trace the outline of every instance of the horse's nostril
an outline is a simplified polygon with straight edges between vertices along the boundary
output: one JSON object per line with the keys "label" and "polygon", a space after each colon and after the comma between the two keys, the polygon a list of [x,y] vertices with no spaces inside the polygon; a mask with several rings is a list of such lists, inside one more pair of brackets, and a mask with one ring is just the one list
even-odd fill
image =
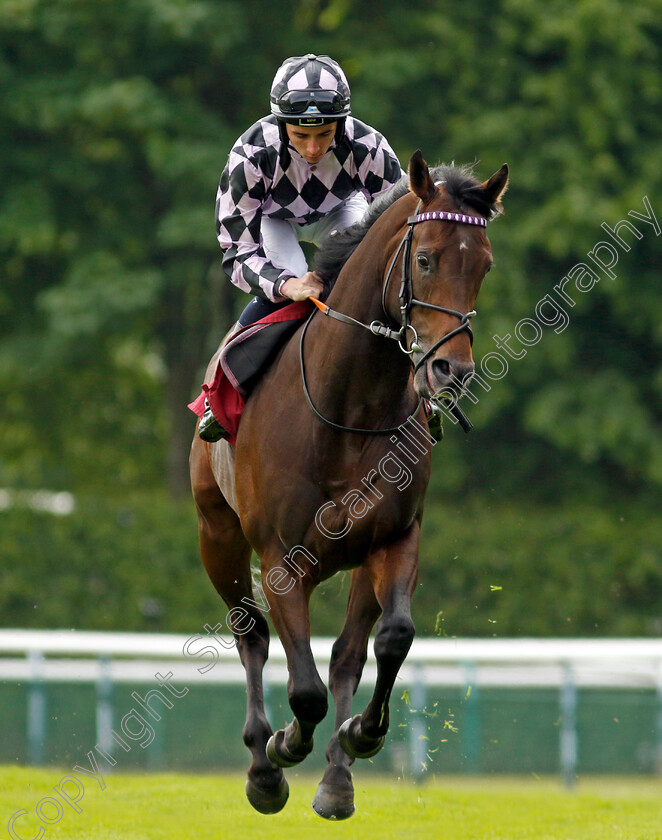
{"label": "horse's nostril", "polygon": [[457,383],[458,382],[461,387],[467,387],[473,376],[475,368],[473,364],[458,364],[453,366],[452,374]]}
{"label": "horse's nostril", "polygon": [[451,373],[450,365],[448,361],[444,359],[438,359],[433,361],[432,365],[434,372],[437,376],[449,377]]}
{"label": "horse's nostril", "polygon": [[441,381],[445,379],[450,381],[452,385],[461,388],[466,387],[470,381],[474,371],[474,367],[473,363],[467,363],[456,361],[452,363],[446,359],[435,359],[432,363],[432,371],[437,378]]}

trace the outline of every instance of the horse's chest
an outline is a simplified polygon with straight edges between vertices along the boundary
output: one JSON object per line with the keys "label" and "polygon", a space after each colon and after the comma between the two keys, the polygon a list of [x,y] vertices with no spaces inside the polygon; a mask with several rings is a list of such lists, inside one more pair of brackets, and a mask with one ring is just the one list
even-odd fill
{"label": "horse's chest", "polygon": [[336,494],[317,508],[315,515],[315,527],[325,541],[343,541],[349,549],[355,543],[373,542],[376,536],[386,539],[392,534],[396,534],[408,528],[416,516],[423,490],[412,474],[409,478],[403,477],[398,485],[366,477],[342,492]]}

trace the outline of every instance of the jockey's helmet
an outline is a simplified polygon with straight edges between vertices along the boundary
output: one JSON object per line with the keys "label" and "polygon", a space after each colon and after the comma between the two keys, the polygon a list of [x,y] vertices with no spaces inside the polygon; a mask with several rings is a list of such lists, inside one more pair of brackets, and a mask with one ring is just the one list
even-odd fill
{"label": "jockey's helmet", "polygon": [[[337,141],[344,132],[345,119],[350,113],[350,89],[344,73],[338,63],[326,55],[307,54],[286,59],[278,70],[272,84],[270,98],[272,114],[278,118],[280,124],[287,123],[300,126],[318,126],[333,122],[338,122]],[[285,136],[282,129],[281,136]]]}

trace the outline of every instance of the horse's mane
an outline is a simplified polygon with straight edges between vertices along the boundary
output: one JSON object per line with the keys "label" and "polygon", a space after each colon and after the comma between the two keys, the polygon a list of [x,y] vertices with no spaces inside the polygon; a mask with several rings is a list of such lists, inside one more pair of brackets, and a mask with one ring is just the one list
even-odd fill
{"label": "horse's mane", "polygon": [[[409,176],[405,176],[392,187],[372,203],[362,220],[343,231],[327,238],[315,255],[313,268],[321,275],[328,286],[334,283],[342,268],[377,219],[394,203],[409,191]],[[455,210],[461,212],[468,207],[489,220],[498,214],[498,208],[488,200],[481,183],[473,175],[471,166],[460,166],[452,164],[442,164],[430,169],[430,174],[434,182],[442,182],[447,193],[456,204]]]}

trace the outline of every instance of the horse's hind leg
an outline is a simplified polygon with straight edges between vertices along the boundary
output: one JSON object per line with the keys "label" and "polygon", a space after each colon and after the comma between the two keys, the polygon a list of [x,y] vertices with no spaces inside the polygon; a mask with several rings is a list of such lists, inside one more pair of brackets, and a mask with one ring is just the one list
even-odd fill
{"label": "horse's hind leg", "polygon": [[191,476],[193,493],[198,513],[200,546],[201,554],[206,570],[214,586],[229,608],[240,608],[244,611],[235,622],[238,653],[246,673],[247,687],[247,712],[243,735],[244,742],[253,755],[248,774],[246,794],[253,807],[262,813],[276,813],[282,809],[288,799],[288,786],[281,769],[273,766],[266,756],[266,744],[272,733],[264,708],[262,673],[268,655],[269,637],[268,625],[260,610],[243,599],[252,599],[253,594],[250,567],[251,550],[241,530],[239,519],[220,492],[209,465],[207,446],[196,435],[191,452]]}
{"label": "horse's hind leg", "polygon": [[380,549],[368,557],[365,565],[383,614],[377,626],[374,648],[377,664],[377,679],[373,695],[363,713],[345,721],[338,731],[338,739],[342,749],[354,758],[369,758],[383,747],[385,735],[389,727],[389,699],[398,672],[406,657],[414,637],[414,628],[410,610],[411,598],[417,581],[419,526],[417,521],[406,536],[386,548]]}
{"label": "horse's hind leg", "polygon": [[337,736],[339,726],[351,716],[353,696],[358,686],[367,656],[367,648],[370,632],[381,611],[368,575],[363,567],[353,570],[344,627],[333,647],[330,667],[329,686],[335,702],[335,720],[334,733],[328,745],[326,753],[328,767],[318,787],[312,806],[317,814],[327,819],[345,819],[354,813],[354,794],[350,768],[354,760],[345,753],[339,744]]}

